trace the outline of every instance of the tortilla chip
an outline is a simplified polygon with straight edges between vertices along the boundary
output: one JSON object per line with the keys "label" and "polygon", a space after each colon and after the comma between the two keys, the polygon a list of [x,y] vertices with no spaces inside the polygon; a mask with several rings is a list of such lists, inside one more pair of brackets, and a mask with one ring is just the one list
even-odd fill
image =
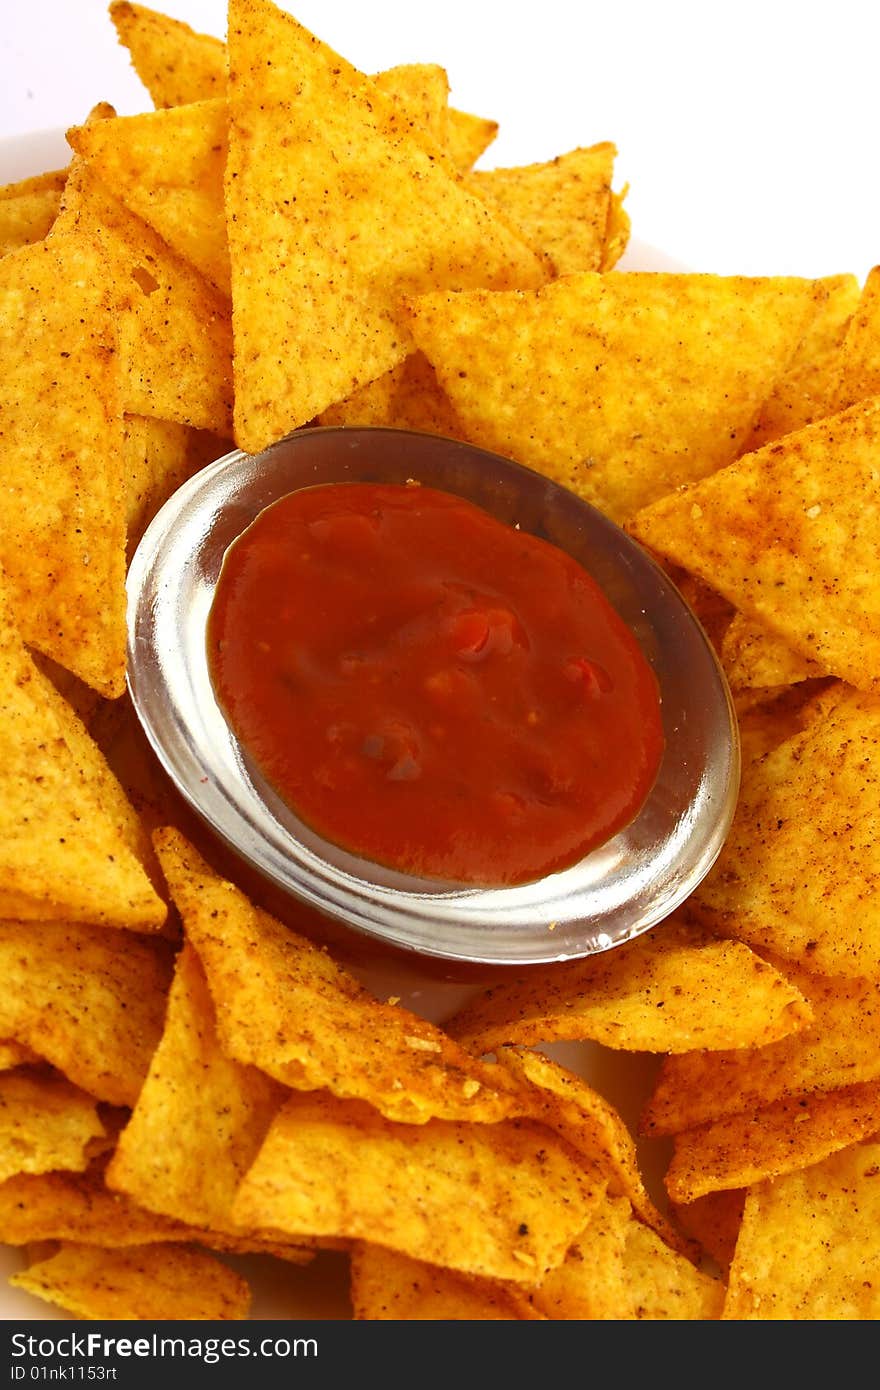
{"label": "tortilla chip", "polygon": [[620,272],[613,275],[586,272],[562,277],[535,293],[450,293],[439,290],[408,300],[413,336],[435,370],[471,441],[532,467],[568,487],[619,521],[679,486],[720,469],[736,456],[768,387],[785,368],[800,339],[829,292],[822,281],[788,278],[754,278],[656,272]]}
{"label": "tortilla chip", "polygon": [[873,268],[867,277],[841,349],[839,379],[835,408],[839,410],[866,398],[880,395],[880,266]]}
{"label": "tortilla chip", "polygon": [[666,1243],[686,1254],[692,1253],[649,1196],[641,1176],[635,1144],[626,1124],[613,1106],[579,1076],[539,1053],[507,1049],[498,1053],[499,1062],[521,1083],[524,1094],[524,1111],[529,1117],[546,1125],[581,1154],[586,1164],[593,1166],[607,1182],[609,1195],[624,1195],[640,1218],[658,1232]]}
{"label": "tortilla chip", "polygon": [[811,707],[817,692],[824,683],[811,680],[769,688],[756,687],[737,693],[735,700],[740,740],[742,765],[746,765],[776,748],[802,731],[812,718]]}
{"label": "tortilla chip", "polygon": [[447,74],[443,66],[432,64],[407,64],[394,67],[373,75],[376,85],[401,106],[410,118],[412,132],[417,136],[421,132],[428,135],[430,143],[445,147],[448,127],[448,98],[449,86]]}
{"label": "tortilla chip", "polygon": [[761,622],[798,653],[861,689],[880,688],[880,591],[874,531],[864,521],[880,503],[880,471],[876,466],[880,426],[880,398],[865,401],[838,415],[831,416],[745,457],[687,490],[660,500],[632,520],[631,531],[651,548],[705,577],[746,615]]}
{"label": "tortilla chip", "polygon": [[512,977],[479,995],[445,1025],[449,1034],[477,1053],[490,1052],[503,1045],[592,1040],[614,1049],[672,1053],[762,1045],[797,1031],[810,1021],[811,1012],[802,995],[783,975],[739,942],[715,941],[681,922],[669,921],[617,949]]}
{"label": "tortilla chip", "polygon": [[725,1278],[733,1257],[740,1226],[745,1199],[745,1190],[716,1191],[688,1204],[671,1203],[671,1212],[682,1229],[696,1240],[709,1257],[713,1260]]}
{"label": "tortilla chip", "polygon": [[790,685],[801,681],[824,677],[827,673],[821,664],[795,651],[762,624],[739,613],[735,613],[722,639],[721,658],[729,681],[733,689]]}
{"label": "tortilla chip", "polygon": [[614,268],[623,255],[629,243],[631,231],[631,220],[624,206],[624,199],[629,189],[626,188],[620,192],[611,191],[602,260],[599,269],[604,272]]}
{"label": "tortilla chip", "polygon": [[0,915],[28,919],[66,919],[151,931],[164,924],[166,909],[144,868],[147,851],[137,817],[81,723],[48,679],[38,671],[13,628],[0,612]]}
{"label": "tortilla chip", "polygon": [[403,362],[343,400],[330,406],[319,415],[316,422],[323,426],[356,425],[379,426],[418,430],[463,439],[463,430],[448,399],[437,382],[436,373],[422,353],[415,352],[408,355]]}
{"label": "tortilla chip", "polygon": [[721,1052],[695,1052],[664,1060],[642,1119],[641,1132],[657,1135],[674,1133],[737,1113],[763,1108],[787,1096],[880,1080],[880,981],[822,976],[786,964],[786,973],[811,1005],[814,1020],[797,1034],[760,1048]]}
{"label": "tortilla chip", "polygon": [[6,1071],[24,1065],[38,1063],[42,1060],[33,1050],[22,1044],[11,1040],[1,1040],[0,1045],[0,1071]]}
{"label": "tortilla chip", "polygon": [[223,177],[228,145],[228,109],[222,97],[167,109],[95,122],[72,128],[67,134],[68,141],[101,181],[134,213],[155,229],[169,246],[228,298],[230,290],[229,254],[223,208]]}
{"label": "tortilla chip", "polygon": [[96,1100],[64,1079],[38,1072],[17,1071],[0,1074],[0,1184],[17,1174],[40,1174],[56,1169],[82,1170],[87,1166],[89,1141],[104,1134],[104,1128],[98,1115]]}
{"label": "tortilla chip", "polygon": [[469,171],[497,136],[498,122],[450,107],[449,111],[445,145],[449,157],[456,168],[462,172]]}
{"label": "tortilla chip", "polygon": [[845,1147],[880,1132],[880,1083],[872,1082],[832,1091],[787,1097],[766,1108],[730,1116],[676,1136],[673,1157],[665,1177],[666,1187],[673,1201],[687,1203],[716,1190],[748,1187],[759,1181],[811,1166]]}
{"label": "tortilla chip", "polygon": [[[0,553],[23,638],[111,698],[123,693],[125,678],[125,544],[121,489],[122,425],[115,337],[102,252],[89,237],[54,233],[44,241],[16,252],[0,261],[0,405],[5,481],[0,498]],[[53,362],[50,374],[41,364]]]}
{"label": "tortilla chip", "polygon": [[10,1284],[86,1320],[206,1321],[245,1319],[250,1307],[250,1291],[244,1279],[230,1267],[200,1251],[174,1245],[136,1247],[112,1251],[84,1245],[64,1244],[58,1253],[11,1277]]}
{"label": "tortilla chip", "polygon": [[0,187],[0,256],[43,239],[49,232],[57,216],[67,175],[66,169],[39,175]]}
{"label": "tortilla chip", "polygon": [[[240,446],[255,453],[402,361],[412,347],[399,298],[432,286],[536,286],[547,278],[540,260],[457,181],[444,160],[411,134],[399,107],[373,83],[268,0],[231,0],[229,11],[230,143],[226,172],[226,204],[232,266],[235,349],[235,437]],[[274,55],[270,66],[263,57],[268,47]]]}
{"label": "tortilla chip", "polygon": [[170,107],[226,95],[226,52],[224,43],[219,39],[196,32],[187,24],[127,0],[113,0],[109,7],[110,16],[116,28],[119,42],[129,50],[132,66],[148,91],[156,108]]}
{"label": "tortilla chip", "polygon": [[340,1101],[328,1095],[299,1095],[288,1101],[274,1120],[260,1153],[242,1184],[233,1207],[233,1218],[249,1227],[369,1241],[442,1267],[484,1277],[531,1284],[562,1259],[572,1239],[587,1223],[605,1188],[580,1166],[577,1155],[544,1127],[524,1120],[482,1125],[433,1120],[421,1125],[402,1125],[387,1120],[362,1101]]}
{"label": "tortilla chip", "polygon": [[788,368],[762,406],[743,452],[754,451],[839,409],[837,397],[841,363],[841,348],[852,316],[858,305],[860,290],[858,279],[851,274],[825,278],[830,296],[804,336]]}
{"label": "tortilla chip", "polygon": [[153,838],[187,935],[202,960],[216,1008],[218,1033],[226,1053],[240,1063],[256,1067],[288,1086],[308,1091],[326,1087],[339,1097],[367,1100],[390,1119],[421,1123],[433,1118],[494,1121],[516,1113],[516,1098],[503,1076],[473,1057],[438,1028],[400,1006],[381,1003],[327,953],[253,905],[240,890],[214,873],[177,830],[165,829]]}
{"label": "tortilla chip", "polygon": [[880,1314],[880,1252],[877,1235],[880,1225],[880,1144],[855,1145],[810,1168],[756,1186],[747,1193],[740,1233],[730,1271],[730,1283],[723,1314],[724,1320],[876,1320]]}
{"label": "tortilla chip", "polygon": [[706,1320],[719,1318],[725,1292],[719,1281],[697,1270],[690,1261],[670,1250],[653,1231],[636,1220],[626,1199],[606,1197],[602,1207],[572,1246],[563,1264],[550,1273],[530,1297],[534,1306],[553,1320]]}
{"label": "tortilla chip", "polygon": [[179,423],[130,414],[125,420],[124,471],[127,508],[128,554],[132,555],[148,525],[165,502],[185,481],[207,463],[220,458],[232,448],[231,443],[212,432],[191,429]]}
{"label": "tortilla chip", "polygon": [[846,689],[829,712],[760,759],[744,767],[739,801],[730,834],[713,869],[688,901],[689,909],[705,923],[779,956],[826,974],[869,976],[880,974],[880,719],[880,698]]}
{"label": "tortilla chip", "polygon": [[5,984],[0,999],[0,1035],[31,1048],[79,1086],[100,1099],[116,1105],[134,1104],[162,1029],[170,971],[170,953],[166,943],[94,927],[55,923],[0,922],[0,976]]}
{"label": "tortilla chip", "polygon": [[456,1273],[371,1244],[358,1244],[351,1255],[351,1296],[355,1320],[522,1320],[514,1297],[501,1284]]}
{"label": "tortilla chip", "polygon": [[200,1230],[182,1222],[145,1210],[125,1195],[110,1191],[104,1183],[104,1161],[91,1164],[85,1172],[54,1172],[13,1177],[0,1184],[0,1240],[17,1247],[43,1241],[70,1241],[108,1249],[168,1242],[192,1242],[228,1253],[266,1253],[296,1264],[310,1263],[315,1251],[305,1247]]}
{"label": "tortilla chip", "polygon": [[492,206],[496,204],[534,250],[549,257],[557,275],[603,268],[616,147],[610,141],[587,148],[578,148],[545,163],[470,173],[465,180],[466,185]]}
{"label": "tortilla chip", "polygon": [[213,1008],[199,960],[192,948],[186,945],[178,957],[163,1035],[152,1058],[147,1077],[107,1171],[107,1186],[128,1195],[146,1209],[201,1227],[231,1234],[244,1234],[230,1219],[230,1207],[238,1185],[257,1154],[271,1119],[282,1100],[283,1089],[257,1070],[244,1067],[222,1053],[216,1037]]}

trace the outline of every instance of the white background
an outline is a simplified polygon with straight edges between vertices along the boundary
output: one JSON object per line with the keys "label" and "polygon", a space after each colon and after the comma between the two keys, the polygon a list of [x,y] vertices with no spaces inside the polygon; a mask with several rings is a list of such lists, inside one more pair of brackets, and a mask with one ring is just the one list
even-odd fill
{"label": "white background", "polygon": [[[727,273],[864,274],[880,257],[880,5],[874,0],[716,2],[687,0],[574,3],[534,0],[529,5],[484,0],[288,0],[299,20],[368,73],[404,61],[439,61],[449,72],[454,104],[500,121],[500,135],[481,162],[483,167],[539,161],[574,147],[610,138],[618,146],[618,185],[628,182],[633,235],[693,269]],[[110,100],[123,115],[151,105],[117,40],[103,0],[2,0],[0,28],[0,136],[78,123],[97,100]],[[154,0],[154,7],[219,36],[225,33],[225,0]]]}

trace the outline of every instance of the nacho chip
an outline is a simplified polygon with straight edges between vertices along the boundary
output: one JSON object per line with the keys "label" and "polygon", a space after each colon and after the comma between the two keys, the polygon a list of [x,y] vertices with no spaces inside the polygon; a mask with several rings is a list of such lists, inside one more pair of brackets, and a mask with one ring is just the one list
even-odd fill
{"label": "nacho chip", "polygon": [[629,189],[626,188],[619,192],[611,191],[602,260],[599,269],[604,272],[614,268],[625,252],[629,242],[631,230],[631,220],[624,206],[624,199]]}
{"label": "nacho chip", "polygon": [[156,513],[178,487],[207,463],[220,458],[233,447],[230,442],[212,432],[196,430],[175,422],[130,414],[125,420],[124,471],[127,511],[128,553],[130,557]]}
{"label": "nacho chip", "polygon": [[463,430],[448,399],[440,387],[433,369],[421,352],[412,352],[400,364],[343,400],[330,406],[318,416],[316,423],[325,426],[354,425],[382,426],[425,431],[454,438],[464,438]]}
{"label": "nacho chip", "polygon": [[247,1318],[250,1306],[250,1292],[244,1279],[230,1267],[200,1251],[173,1245],[137,1247],[112,1251],[84,1245],[64,1244],[58,1253],[11,1277],[10,1284],[86,1320],[231,1320]]}
{"label": "nacho chip", "polygon": [[5,984],[0,999],[0,1036],[11,1038],[33,1050],[93,1096],[116,1105],[134,1105],[162,1030],[170,973],[170,952],[166,943],[94,927],[52,922],[40,923],[0,922],[0,976]]}
{"label": "nacho chip", "polygon": [[741,1222],[746,1193],[742,1189],[713,1192],[688,1204],[672,1203],[670,1209],[679,1226],[689,1235],[694,1238],[726,1278],[733,1257]]}
{"label": "nacho chip", "polygon": [[733,689],[790,685],[805,680],[820,678],[828,674],[821,664],[795,651],[762,624],[739,613],[735,613],[722,639],[721,658],[729,681]]}
{"label": "nacho chip", "polygon": [[225,98],[219,97],[169,109],[92,122],[68,130],[67,140],[99,179],[134,213],[156,230],[168,245],[228,298],[230,290],[229,254],[223,208],[223,177],[228,145],[228,112]]}
{"label": "nacho chip", "polygon": [[876,1320],[880,1314],[880,1250],[876,1234],[880,1228],[880,1144],[857,1144],[810,1168],[755,1186],[747,1194],[723,1315],[724,1320]]}
{"label": "nacho chip", "polygon": [[798,653],[861,689],[880,688],[880,607],[876,545],[866,519],[880,503],[880,473],[876,466],[880,426],[880,399],[872,399],[820,421],[744,457],[687,490],[662,499],[633,519],[631,531],[648,546],[707,579],[747,616],[760,621]]}
{"label": "nacho chip", "polygon": [[109,14],[115,26],[120,44],[128,49],[134,69],[149,93],[156,108],[170,107],[226,95],[226,50],[222,40],[195,31],[187,24],[128,0],[113,0],[109,7]]}
{"label": "nacho chip", "polygon": [[413,132],[417,137],[421,131],[428,136],[432,144],[445,147],[448,127],[448,100],[449,84],[445,69],[435,64],[407,64],[394,67],[373,75],[376,85],[408,114]]}
{"label": "nacho chip", "polygon": [[769,688],[755,687],[736,693],[735,700],[739,732],[742,764],[747,764],[773,750],[801,732],[813,717],[811,706],[824,682],[811,680]]}
{"label": "nacho chip", "polygon": [[25,919],[65,919],[152,931],[164,923],[167,912],[144,867],[148,851],[137,817],[81,723],[47,678],[39,672],[0,609],[0,915]]}
{"label": "nacho chip", "polygon": [[356,1246],[351,1256],[351,1295],[355,1320],[523,1320],[517,1300],[503,1285],[440,1268],[375,1245],[361,1243]]}
{"label": "nacho chip", "polygon": [[869,976],[880,974],[880,826],[880,698],[848,689],[829,712],[760,759],[744,766],[740,797],[731,830],[717,863],[689,900],[689,908],[705,923],[779,956],[826,974]]}
{"label": "nacho chip", "polygon": [[521,233],[530,246],[549,257],[557,275],[603,268],[616,147],[610,141],[587,148],[578,148],[545,163],[470,173],[465,180],[465,184],[491,205],[497,203],[503,214]]}
{"label": "nacho chip", "polygon": [[681,922],[669,921],[614,950],[536,970],[503,982],[478,996],[446,1024],[447,1032],[480,1054],[508,1044],[530,1045],[565,1040],[592,1040],[622,1050],[676,1053],[702,1049],[761,1046],[801,1029],[812,1017],[804,998],[784,976],[739,942],[715,941]]}
{"label": "nacho chip", "polygon": [[421,1125],[402,1125],[387,1120],[362,1101],[340,1101],[328,1095],[299,1095],[288,1101],[274,1120],[256,1161],[242,1183],[233,1207],[233,1218],[249,1227],[369,1241],[443,1267],[483,1277],[530,1284],[563,1259],[571,1240],[587,1223],[605,1188],[580,1166],[577,1155],[548,1130],[525,1120],[482,1125],[433,1120]]}
{"label": "nacho chip", "polygon": [[96,1100],[62,1078],[31,1071],[17,1071],[0,1074],[0,1183],[17,1174],[41,1174],[57,1169],[83,1170],[87,1165],[89,1140],[103,1135],[104,1128],[98,1115]]}
{"label": "nacho chip", "polygon": [[[0,560],[5,570],[21,632],[26,641],[70,669],[110,698],[123,693],[125,672],[125,544],[121,489],[122,428],[115,340],[102,253],[92,240],[76,234],[54,234],[43,242],[16,252],[0,261],[0,403],[5,481],[0,498]],[[44,362],[53,362],[51,374],[42,368]]]}
{"label": "nacho chip", "polygon": [[154,835],[156,847],[187,935],[202,960],[216,1008],[218,1033],[225,1051],[240,1063],[258,1068],[288,1086],[304,1090],[327,1088],[340,1097],[367,1100],[390,1119],[419,1123],[435,1118],[495,1121],[516,1112],[516,1099],[502,1076],[475,1059],[438,1028],[401,1007],[381,1003],[326,952],[254,906],[238,888],[217,876],[178,832],[169,828]]}
{"label": "nacho chip", "polygon": [[691,1253],[648,1194],[641,1175],[635,1144],[625,1123],[613,1106],[579,1076],[539,1053],[507,1049],[498,1053],[499,1061],[523,1086],[524,1110],[529,1117],[546,1125],[581,1154],[585,1163],[594,1167],[607,1182],[609,1194],[625,1196],[640,1219],[657,1231],[666,1243],[686,1254]]}
{"label": "nacho chip", "polygon": [[[547,278],[540,260],[455,179],[444,160],[412,136],[399,109],[378,87],[268,0],[231,0],[229,11],[230,143],[226,172],[226,206],[232,264],[235,349],[235,436],[240,446],[256,452],[399,363],[413,347],[399,303],[401,295],[434,286],[536,286]],[[267,47],[274,53],[271,66],[263,58]]]}
{"label": "nacho chip", "polygon": [[34,1051],[23,1044],[10,1040],[2,1040],[0,1044],[0,1071],[6,1071],[24,1065],[38,1063],[42,1060]]}
{"label": "nacho chip", "polygon": [[719,1281],[696,1269],[690,1261],[670,1250],[653,1231],[636,1220],[625,1197],[606,1198],[600,1210],[571,1247],[564,1262],[550,1274],[531,1295],[533,1305],[553,1320],[707,1320],[720,1318],[725,1291]]}
{"label": "nacho chip", "polygon": [[48,233],[56,219],[67,174],[66,170],[49,172],[0,187],[0,256],[43,239]]}
{"label": "nacho chip", "polygon": [[456,168],[463,173],[469,171],[497,136],[499,127],[497,121],[450,107],[449,111],[445,145],[449,157]]}
{"label": "nacho chip", "polygon": [[823,976],[786,964],[784,970],[812,1007],[813,1021],[800,1032],[765,1047],[725,1052],[695,1052],[665,1059],[642,1118],[641,1132],[656,1135],[671,1134],[737,1113],[765,1107],[787,1096],[880,1080],[880,981]]}
{"label": "nacho chip", "polygon": [[730,1116],[676,1136],[673,1157],[664,1179],[672,1200],[685,1204],[716,1190],[740,1188],[810,1166],[845,1147],[880,1132],[880,1083],[872,1082],[832,1091],[787,1097],[766,1108]]}
{"label": "nacho chip", "polygon": [[255,1069],[243,1067],[222,1053],[216,1037],[213,1008],[199,960],[192,948],[185,945],[177,961],[164,1030],[130,1120],[120,1139],[106,1176],[109,1188],[125,1193],[146,1209],[207,1229],[242,1235],[228,1215],[238,1184],[256,1156],[273,1115],[282,1101],[283,1089]]}
{"label": "nacho chip", "polygon": [[472,442],[533,467],[578,493],[618,521],[681,485],[722,468],[735,457],[769,384],[782,372],[827,292],[822,281],[623,271],[611,276],[587,272],[565,276],[535,293],[435,292],[409,299],[412,335],[429,360]]}
{"label": "nacho chip", "polygon": [[841,351],[836,407],[839,410],[866,398],[880,395],[880,266],[872,268],[866,279],[860,299],[847,330]]}

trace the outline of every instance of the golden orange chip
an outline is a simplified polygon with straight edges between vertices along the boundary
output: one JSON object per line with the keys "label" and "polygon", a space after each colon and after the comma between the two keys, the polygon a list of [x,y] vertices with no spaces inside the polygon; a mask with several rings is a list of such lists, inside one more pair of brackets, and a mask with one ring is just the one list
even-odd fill
{"label": "golden orange chip", "polygon": [[448,78],[444,67],[432,64],[407,64],[394,67],[373,75],[376,85],[401,106],[407,115],[414,134],[425,133],[433,144],[443,147],[446,142],[448,123]]}
{"label": "golden orange chip", "polygon": [[520,167],[477,171],[465,177],[466,184],[491,205],[495,204],[535,250],[549,257],[557,275],[578,271],[603,269],[611,195],[611,182],[617,150],[611,142],[606,142],[587,148],[578,148],[545,163]]}
{"label": "golden orange chip", "polygon": [[325,1087],[340,1097],[367,1100],[390,1119],[419,1123],[434,1118],[494,1121],[516,1113],[517,1100],[501,1073],[474,1058],[439,1028],[401,1007],[381,1003],[327,953],[253,905],[240,890],[214,873],[179,832],[167,828],[154,836],[156,848],[187,935],[202,960],[216,1008],[218,1033],[225,1051],[240,1063],[257,1067],[286,1085],[306,1091]]}
{"label": "golden orange chip", "polygon": [[196,32],[187,24],[141,5],[122,0],[113,0],[108,9],[120,42],[129,50],[132,64],[157,108],[170,107],[226,95],[226,50],[222,40]]}
{"label": "golden orange chip", "polygon": [[295,1095],[278,1114],[255,1163],[241,1185],[232,1211],[235,1219],[248,1227],[369,1241],[446,1268],[490,1278],[532,1283],[562,1259],[572,1239],[585,1225],[605,1189],[580,1163],[577,1154],[544,1127],[527,1121],[503,1121],[488,1126],[432,1120],[418,1126],[389,1122],[362,1101],[341,1101],[326,1095]]}
{"label": "golden orange chip", "polygon": [[739,942],[713,940],[681,922],[670,921],[613,950],[555,966],[539,968],[488,989],[445,1024],[449,1033],[476,1052],[485,1053],[508,1044],[530,1045],[565,1040],[592,1040],[614,1049],[672,1053],[703,1049],[758,1046],[797,1031],[810,1021],[810,1009],[802,995],[783,975]]}
{"label": "golden orange chip", "polygon": [[812,719],[811,706],[822,683],[814,680],[803,680],[791,685],[749,688],[736,694],[735,699],[743,764],[747,764],[771,751],[801,732]]}
{"label": "golden orange chip", "polygon": [[873,533],[864,521],[880,503],[880,476],[876,464],[880,425],[880,398],[863,401],[841,414],[830,416],[741,459],[692,487],[654,503],[633,519],[631,529],[647,546],[704,577],[747,616],[758,620],[802,656],[861,689],[880,688],[880,614]]}
{"label": "golden orange chip", "polygon": [[0,399],[5,481],[0,498],[0,556],[24,640],[70,669],[105,696],[118,696],[125,688],[125,543],[121,488],[122,424],[112,298],[106,291],[105,259],[93,240],[75,233],[53,234],[44,241],[11,254],[0,261]]}
{"label": "golden orange chip", "polygon": [[519,1311],[523,1296],[510,1293],[502,1284],[444,1269],[375,1245],[360,1243],[353,1250],[351,1260],[351,1295],[355,1320],[521,1320],[529,1315]]}
{"label": "golden orange chip", "polygon": [[26,1045],[89,1093],[114,1105],[134,1105],[162,1030],[170,972],[170,953],[166,943],[100,928],[53,922],[38,923],[0,922],[0,975],[5,985],[0,997],[0,1035]]}
{"label": "golden orange chip", "polygon": [[744,1190],[724,1190],[711,1193],[688,1204],[671,1204],[671,1212],[679,1226],[690,1236],[694,1238],[726,1278],[732,1260],[740,1227],[746,1194]]}
{"label": "golden orange chip", "polygon": [[185,946],[177,961],[164,1030],[130,1120],[122,1134],[106,1175],[109,1188],[126,1194],[147,1209],[196,1226],[232,1234],[244,1234],[230,1218],[230,1207],[239,1183],[257,1154],[271,1119],[284,1097],[282,1088],[254,1068],[245,1068],[223,1054],[216,1038],[213,1008],[199,960],[191,946]]}
{"label": "golden orange chip", "polygon": [[[433,286],[536,286],[547,278],[542,262],[478,200],[464,190],[447,164],[411,133],[403,111],[373,83],[268,0],[231,0],[229,9],[230,141],[226,172],[226,207],[233,275],[233,317],[235,341],[235,438],[241,447],[256,452],[402,361],[412,348],[400,296]],[[262,59],[268,45],[274,55],[270,66]]]}
{"label": "golden orange chip", "polygon": [[866,398],[880,395],[880,265],[872,269],[867,277],[841,349],[838,389],[836,396],[836,408],[840,409]]}
{"label": "golden orange chip", "polygon": [[445,147],[452,162],[459,171],[464,172],[470,170],[496,137],[499,128],[497,121],[453,108],[449,108]]}
{"label": "golden orange chip", "polygon": [[786,964],[785,971],[810,1004],[814,1020],[797,1034],[760,1048],[711,1053],[695,1052],[664,1060],[642,1120],[642,1131],[656,1135],[675,1133],[737,1113],[765,1107],[787,1096],[880,1080],[880,982],[873,980],[823,976]]}
{"label": "golden orange chip", "polygon": [[624,206],[624,199],[628,190],[626,188],[620,192],[611,191],[602,260],[599,270],[607,271],[615,267],[625,252],[629,243],[631,231],[631,220]]}
{"label": "golden orange chip", "polygon": [[550,1273],[530,1296],[537,1309],[553,1320],[707,1320],[720,1318],[724,1295],[723,1285],[664,1244],[656,1233],[636,1219],[626,1198],[606,1198],[598,1212],[572,1246],[564,1262]]}
{"label": "golden orange chip", "polygon": [[880,698],[846,690],[827,714],[810,722],[805,729],[744,768],[740,796],[731,832],[715,866],[689,901],[689,908],[708,924],[736,936],[756,947],[830,975],[874,976],[880,972],[880,808]]}
{"label": "golden orange chip", "polygon": [[169,420],[130,415],[125,418],[124,471],[127,506],[128,551],[132,554],[148,525],[162,505],[181,484],[207,463],[220,458],[234,446],[213,432],[196,430]]}
{"label": "golden orange chip", "polygon": [[57,216],[67,175],[67,170],[52,171],[0,187],[0,256],[43,239],[49,232]]}
{"label": "golden orange chip", "polygon": [[0,1184],[16,1174],[41,1174],[56,1169],[83,1170],[89,1162],[89,1141],[104,1134],[104,1127],[98,1115],[96,1100],[64,1079],[36,1071],[13,1071],[0,1074]]}
{"label": "golden orange chip", "polygon": [[761,623],[736,612],[726,629],[721,646],[721,657],[729,681],[733,689],[790,685],[801,681],[823,677],[828,673],[820,663],[795,651]]}
{"label": "golden orange chip", "polygon": [[715,471],[734,459],[768,387],[783,370],[828,292],[823,282],[788,277],[754,278],[656,272],[619,272],[613,275],[587,272],[564,276],[534,293],[444,292],[440,289],[408,300],[413,338],[431,362],[471,441],[546,473],[619,520],[683,484]]}
{"label": "golden orange chip", "polygon": [[433,369],[421,352],[412,352],[403,362],[343,400],[330,406],[319,415],[316,423],[326,426],[353,425],[383,426],[407,429],[421,430],[454,438],[464,438],[463,430],[447,397],[440,387]]}
{"label": "golden orange chip", "polygon": [[723,1315],[725,1320],[876,1320],[880,1314],[880,1181],[880,1144],[870,1143],[852,1146],[812,1167],[754,1186],[747,1194]]}
{"label": "golden orange chip", "polygon": [[540,1053],[503,1048],[498,1054],[499,1062],[524,1086],[524,1111],[532,1118],[546,1125],[581,1154],[585,1163],[592,1166],[607,1181],[609,1194],[625,1196],[639,1217],[658,1232],[666,1243],[686,1254],[691,1253],[648,1194],[640,1170],[635,1144],[623,1119],[610,1103],[579,1076]]}
{"label": "golden orange chip", "polygon": [[250,1291],[244,1279],[228,1266],[203,1252],[176,1245],[136,1247],[111,1251],[86,1245],[63,1244],[58,1253],[11,1277],[10,1283],[85,1320],[231,1320],[247,1318],[250,1307]]}
{"label": "golden orange chip", "polygon": [[151,931],[165,923],[166,909],[144,867],[149,848],[133,809],[82,724],[51,683],[35,666],[5,613],[0,611],[0,907],[3,917],[74,920]]}
{"label": "golden orange chip", "polygon": [[810,1166],[841,1149],[880,1132],[880,1083],[872,1082],[831,1091],[788,1097],[768,1107],[727,1117],[676,1136],[673,1156],[665,1178],[668,1193],[675,1202],[688,1203],[713,1191],[748,1187],[759,1181]]}
{"label": "golden orange chip", "polygon": [[34,1051],[23,1044],[10,1040],[2,1040],[0,1044],[0,1071],[5,1071],[24,1065],[38,1063],[42,1060]]}

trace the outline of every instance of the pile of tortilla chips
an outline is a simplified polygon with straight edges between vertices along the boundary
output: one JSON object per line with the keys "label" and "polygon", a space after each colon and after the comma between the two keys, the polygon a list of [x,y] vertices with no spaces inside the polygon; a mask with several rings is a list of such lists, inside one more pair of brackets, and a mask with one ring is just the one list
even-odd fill
{"label": "pile of tortilla chips", "polygon": [[[71,164],[0,190],[0,417],[5,469],[0,518],[0,1240],[23,1252],[16,1285],[82,1319],[243,1319],[250,1309],[246,1254],[302,1275],[335,1260],[356,1319],[875,1319],[880,1304],[880,277],[729,277],[616,270],[630,233],[622,196],[612,189],[616,150],[606,140],[525,168],[473,170],[496,134],[495,121],[451,107],[446,71],[427,63],[363,75],[269,0],[229,0],[227,43],[124,0],[109,13],[155,108],[124,118],[99,101],[69,133]],[[175,797],[140,735],[125,696],[125,563],[152,516],[181,481],[235,444],[250,452],[314,423],[413,426],[468,440],[545,472],[625,525],[665,565],[704,623],[734,690],[745,764],[736,820],[716,866],[674,919],[604,955],[500,975],[441,1026],[371,991],[303,909],[274,903]],[[597,1078],[649,1058],[652,1080],[637,1124],[556,1055],[555,1044],[587,1044]],[[646,1171],[651,1151],[665,1163],[662,1183]]]}

